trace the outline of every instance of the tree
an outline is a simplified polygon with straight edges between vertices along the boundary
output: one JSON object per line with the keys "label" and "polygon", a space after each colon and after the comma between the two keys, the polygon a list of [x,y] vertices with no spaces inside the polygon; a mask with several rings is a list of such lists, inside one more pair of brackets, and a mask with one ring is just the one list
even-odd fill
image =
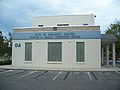
{"label": "tree", "polygon": [[0,31],[0,46],[3,44],[4,40],[2,35],[2,31]]}
{"label": "tree", "polygon": [[8,46],[8,52],[9,56],[12,56],[12,35],[10,31],[8,34],[9,38],[8,39],[8,44],[7,42]]}
{"label": "tree", "polygon": [[2,35],[2,31],[0,31],[0,57],[2,54],[3,47],[4,39]]}
{"label": "tree", "polygon": [[117,37],[116,48],[116,55],[119,56],[120,56],[120,21],[116,20],[113,24],[110,24],[110,25],[106,31],[105,33],[107,34],[111,34],[115,35],[116,39]]}
{"label": "tree", "polygon": [[10,31],[8,34],[9,37],[6,37],[2,35],[2,31],[0,31],[0,56],[2,56],[4,60],[9,60],[9,59],[12,54],[12,46],[11,48],[12,37]]}

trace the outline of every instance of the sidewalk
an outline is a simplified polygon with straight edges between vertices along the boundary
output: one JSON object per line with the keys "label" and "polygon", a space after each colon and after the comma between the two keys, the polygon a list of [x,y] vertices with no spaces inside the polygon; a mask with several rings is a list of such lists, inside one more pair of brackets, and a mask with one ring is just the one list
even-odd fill
{"label": "sidewalk", "polygon": [[[90,69],[92,68],[88,69],[83,68],[79,69],[72,69],[74,68],[70,69],[61,69],[59,70],[66,71],[120,71],[120,67],[115,66],[117,67],[110,66],[112,65],[106,66],[105,65],[100,68],[94,68]],[[46,68],[32,67],[15,67],[11,65],[1,65],[0,68],[7,69],[21,69],[34,70],[57,70],[59,69],[52,68],[50,69]]]}

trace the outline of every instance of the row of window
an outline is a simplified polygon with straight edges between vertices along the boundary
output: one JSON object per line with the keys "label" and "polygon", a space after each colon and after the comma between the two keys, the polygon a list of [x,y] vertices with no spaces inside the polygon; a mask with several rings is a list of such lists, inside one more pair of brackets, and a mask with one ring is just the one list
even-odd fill
{"label": "row of window", "polygon": [[[58,61],[62,61],[62,42],[48,42],[48,58],[47,56],[49,62],[50,61],[56,61],[54,62]],[[84,42],[76,42],[76,62],[84,62]],[[32,43],[31,42],[27,42],[26,44],[25,42],[25,61],[32,61]]]}
{"label": "row of window", "polygon": [[[57,26],[69,26],[69,24],[57,24]],[[43,25],[38,25],[38,27],[43,27]],[[83,25],[88,25],[88,23],[84,23]]]}
{"label": "row of window", "polygon": [[[57,26],[69,26],[69,24],[57,24]],[[44,26],[40,24],[39,26],[38,24],[38,27],[42,27]]]}

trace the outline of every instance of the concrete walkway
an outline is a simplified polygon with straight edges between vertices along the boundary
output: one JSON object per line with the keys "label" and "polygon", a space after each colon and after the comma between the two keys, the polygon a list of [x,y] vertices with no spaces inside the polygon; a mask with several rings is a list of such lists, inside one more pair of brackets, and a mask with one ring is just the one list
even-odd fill
{"label": "concrete walkway", "polygon": [[[60,69],[58,70],[69,71],[120,71],[120,67],[116,67],[118,66],[114,67],[109,65],[110,66],[104,66],[106,65],[102,66],[103,67],[96,69],[98,68],[94,68],[90,69],[92,68],[88,69],[83,68],[79,69],[72,69],[74,68],[70,69]],[[51,68],[52,69],[45,68],[41,68],[37,67],[39,68],[33,67],[17,67],[10,65],[0,65],[0,68],[7,69],[26,69],[30,70],[28,69],[33,70],[57,70],[59,69]]]}

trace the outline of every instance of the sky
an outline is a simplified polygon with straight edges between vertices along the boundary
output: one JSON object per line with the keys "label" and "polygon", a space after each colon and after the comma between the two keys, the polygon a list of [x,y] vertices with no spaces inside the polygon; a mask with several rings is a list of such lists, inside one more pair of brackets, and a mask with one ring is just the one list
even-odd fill
{"label": "sky", "polygon": [[9,33],[7,32],[12,32],[14,27],[31,27],[32,25],[32,17],[39,16],[43,16],[60,15],[73,15],[88,14],[92,14],[96,15],[95,22],[96,25],[100,25],[101,31],[101,33],[105,33],[106,30],[112,22],[113,24],[115,20],[120,20],[120,0],[0,0],[0,31],[2,31],[5,36]]}

